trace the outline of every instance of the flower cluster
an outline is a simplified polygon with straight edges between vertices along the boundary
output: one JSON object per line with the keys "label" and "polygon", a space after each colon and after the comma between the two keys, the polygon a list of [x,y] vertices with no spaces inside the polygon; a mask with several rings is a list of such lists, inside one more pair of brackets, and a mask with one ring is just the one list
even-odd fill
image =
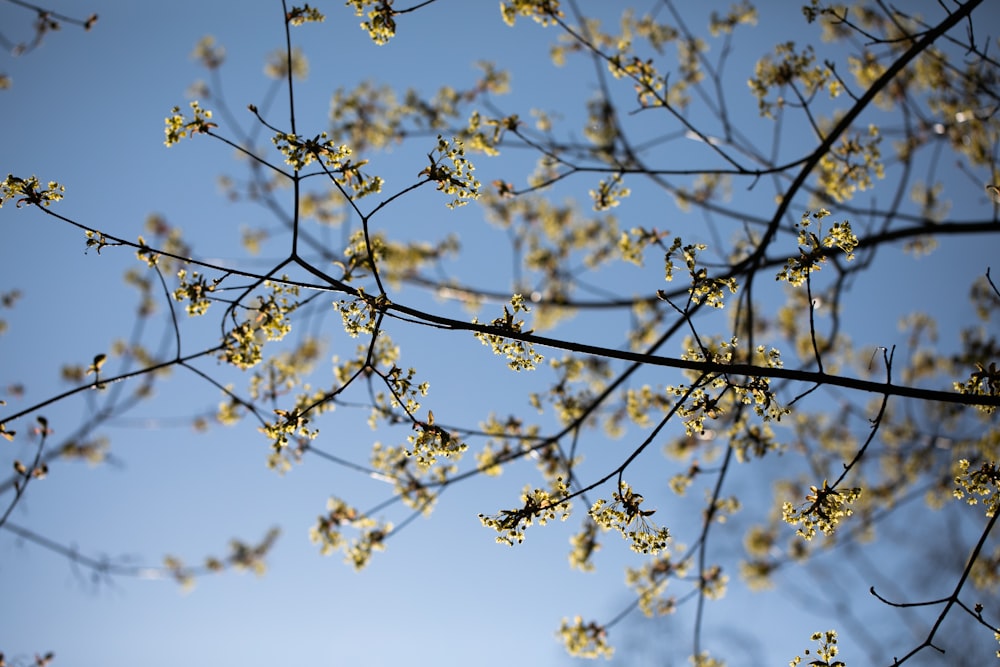
{"label": "flower cluster", "polygon": [[[797,226],[798,232],[799,257],[789,258],[780,272],[776,275],[776,280],[783,280],[794,286],[798,286],[804,283],[810,273],[819,270],[827,258],[827,249],[835,247],[843,251],[848,261],[854,260],[853,250],[858,246],[858,238],[853,232],[848,221],[835,223],[821,240],[818,234],[809,229],[812,223],[808,210],[803,215]],[[831,214],[827,209],[821,209],[810,215],[818,222]],[[817,230],[822,234],[822,228]]]}
{"label": "flower cluster", "polygon": [[620,174],[616,174],[609,179],[599,181],[597,190],[590,190],[589,194],[595,204],[593,206],[595,211],[604,211],[616,207],[621,203],[621,199],[628,197],[631,193],[630,189],[621,184],[623,179]]}
{"label": "flower cluster", "polygon": [[325,16],[306,2],[302,7],[293,6],[286,14],[286,21],[293,26],[299,26],[309,22],[324,22]]}
{"label": "flower cluster", "polygon": [[191,54],[191,58],[200,62],[203,67],[210,70],[219,68],[224,63],[226,50],[222,45],[217,45],[214,37],[210,35],[206,35],[197,43]]}
{"label": "flower cluster", "polygon": [[622,232],[617,244],[618,249],[623,260],[641,267],[643,262],[643,254],[646,248],[651,245],[658,244],[664,234],[655,228],[649,229],[642,227],[635,227],[626,232]]}
{"label": "flower cluster", "polygon": [[[327,513],[318,517],[316,523],[310,530],[310,540],[320,544],[321,554],[327,555],[338,549],[345,553],[345,560],[353,565],[356,570],[362,570],[367,565],[373,552],[384,550],[384,542],[393,529],[392,523],[379,523],[369,517],[363,515],[339,498],[331,497],[327,504]],[[341,532],[345,526],[359,530],[359,536],[351,541],[345,539]]]}
{"label": "flower cluster", "polygon": [[870,125],[865,134],[856,131],[853,135],[845,135],[823,155],[817,167],[819,184],[823,192],[838,202],[850,200],[856,191],[865,191],[871,189],[873,176],[879,179],[884,178],[884,167],[879,146],[881,141],[877,126]]}
{"label": "flower cluster", "polygon": [[559,632],[559,636],[562,640],[568,653],[574,657],[592,658],[601,657],[610,658],[613,653],[613,648],[607,644],[607,633],[605,628],[593,621],[585,624],[581,616],[576,616],[571,622],[567,619],[563,619]]}
{"label": "flower cluster", "polygon": [[225,340],[225,348],[221,356],[227,362],[243,370],[251,368],[262,361],[262,347],[256,336],[256,331],[251,322],[245,321],[232,328],[227,334]]}
{"label": "flower cluster", "polygon": [[707,599],[714,600],[721,599],[725,594],[729,580],[728,575],[724,574],[720,565],[712,565],[705,569],[701,574],[699,578],[699,588],[701,592]]}
{"label": "flower cluster", "polygon": [[289,410],[275,409],[276,418],[274,422],[266,422],[258,430],[272,440],[272,452],[268,460],[268,467],[283,472],[290,468],[291,464],[285,456],[285,450],[288,446],[290,436],[306,441],[315,439],[318,434],[318,430],[307,428],[309,420],[305,412],[298,409]]}
{"label": "flower cluster", "polygon": [[[787,86],[802,91],[805,97],[810,97],[825,87],[829,89],[830,96],[835,97],[839,94],[840,86],[834,74],[828,67],[817,65],[815,53],[810,45],[797,52],[795,42],[785,42],[775,46],[775,58],[767,54],[756,63],[754,75],[747,81],[752,93],[757,98],[761,116],[773,118],[775,109],[782,109],[786,103],[783,91]],[[773,90],[778,90],[777,95],[770,97]]]}
{"label": "flower cluster", "polygon": [[498,532],[497,543],[511,545],[523,542],[525,529],[537,521],[539,525],[545,525],[558,515],[561,520],[568,518],[570,505],[564,498],[569,495],[568,488],[561,477],[555,480],[553,492],[538,488],[531,490],[530,486],[526,486],[521,497],[523,507],[512,510],[501,510],[498,514],[489,516],[480,514],[479,519],[483,525]]}
{"label": "flower cluster", "polygon": [[48,206],[52,201],[60,201],[63,197],[64,187],[53,181],[48,182],[47,187],[42,189],[39,180],[34,175],[26,179],[9,174],[0,184],[0,208],[6,202],[17,198],[15,206],[19,207],[23,204]]}
{"label": "flower cluster", "polygon": [[660,528],[647,519],[656,511],[639,509],[644,497],[633,492],[628,484],[622,483],[612,496],[613,502],[609,504],[603,499],[596,500],[588,513],[597,525],[608,529],[613,528],[617,530],[626,538],[630,540],[632,550],[644,554],[655,554],[666,548],[670,536],[667,528]]}
{"label": "flower cluster", "polygon": [[592,561],[592,557],[601,546],[597,539],[598,525],[592,521],[588,519],[579,533],[574,535],[569,539],[572,547],[569,557],[570,566],[584,572],[592,572],[595,568]]}
{"label": "flower cluster", "polygon": [[[430,164],[420,172],[418,176],[425,176],[430,180],[438,183],[438,190],[456,197],[446,205],[450,208],[462,206],[473,200],[478,199],[481,183],[472,176],[475,167],[465,158],[463,143],[456,138],[453,143],[438,135],[435,151],[439,154],[436,158],[433,153],[427,154]],[[451,162],[450,166],[441,162],[445,159]]]}
{"label": "flower cluster", "polygon": [[298,171],[319,158],[326,166],[336,170],[341,170],[353,151],[346,145],[337,145],[328,139],[327,133],[323,132],[315,137],[304,140],[294,134],[286,133],[278,133],[272,138],[272,142],[285,157],[285,162]]}
{"label": "flower cluster", "polygon": [[790,525],[799,525],[796,534],[806,540],[810,540],[815,536],[817,528],[826,535],[832,535],[841,520],[852,515],[854,511],[848,506],[860,498],[863,489],[853,488],[842,490],[828,486],[828,482],[824,480],[822,489],[810,486],[811,494],[806,497],[808,503],[797,509],[789,502],[783,503],[782,513],[784,521]]}
{"label": "flower cluster", "polygon": [[188,301],[186,312],[191,316],[203,315],[207,310],[210,304],[209,296],[221,281],[221,279],[216,279],[209,283],[204,276],[195,271],[189,277],[186,270],[182,269],[178,271],[179,286],[173,291],[173,299],[179,302]]}
{"label": "flower cluster", "polygon": [[705,244],[692,244],[682,245],[682,240],[678,236],[673,241],[665,256],[665,281],[672,281],[675,268],[674,259],[679,254],[683,259],[691,280],[690,301],[694,304],[705,303],[715,308],[723,308],[726,288],[733,295],[738,289],[738,284],[734,277],[709,277],[707,269],[703,266],[699,268],[697,257],[698,253],[708,248]]}
{"label": "flower cluster", "polygon": [[734,28],[739,24],[753,25],[757,25],[758,15],[756,8],[744,1],[743,3],[731,5],[727,14],[723,15],[719,15],[716,11],[712,11],[710,18],[709,29],[711,36],[717,36],[723,34],[731,34]]}
{"label": "flower cluster", "polygon": [[[490,326],[500,331],[500,335],[476,331],[473,335],[485,345],[489,345],[497,355],[504,355],[509,360],[508,365],[512,370],[534,370],[537,364],[541,362],[544,357],[534,351],[533,345],[524,341],[507,339],[501,332],[509,332],[531,334],[532,330],[522,331],[523,321],[514,319],[514,315],[519,312],[529,312],[529,308],[524,303],[523,295],[515,294],[511,300],[512,312],[504,305],[504,318],[494,318]],[[478,319],[474,318],[472,323],[478,323]]]}
{"label": "flower cluster", "polygon": [[262,361],[262,349],[264,341],[278,341],[284,338],[291,329],[289,317],[298,307],[297,302],[291,301],[289,297],[298,296],[298,288],[293,285],[286,285],[280,282],[266,281],[263,285],[272,291],[269,295],[257,297],[257,304],[250,313],[257,313],[252,319],[248,319],[235,325],[225,336],[224,347],[220,355],[223,360],[243,370],[251,368]]}
{"label": "flower cluster", "polygon": [[675,267],[673,259],[679,250],[691,279],[690,300],[693,304],[705,303],[715,308],[720,309],[724,307],[724,297],[726,288],[732,294],[736,293],[738,285],[734,277],[709,277],[707,268],[698,266],[697,256],[699,252],[708,249],[705,244],[694,244],[682,245],[681,239],[677,236],[665,256],[665,280],[672,281]]}
{"label": "flower cluster", "polygon": [[[975,365],[977,370],[973,371],[965,383],[955,382],[954,387],[959,393],[984,396],[1000,396],[1000,371],[995,361],[987,367],[977,361]],[[986,414],[991,414],[995,411],[995,407],[985,405],[976,407]]]}
{"label": "flower cluster", "polygon": [[384,311],[390,302],[384,295],[372,296],[366,294],[362,288],[357,288],[358,297],[350,300],[339,300],[333,304],[341,315],[345,331],[353,338],[357,337],[362,334],[370,334],[374,332],[379,313]]}
{"label": "flower cluster", "polygon": [[[816,651],[817,658],[809,662],[809,665],[816,667],[845,667],[845,662],[838,660],[833,660],[839,651],[837,644],[838,640],[836,631],[831,630],[824,632],[817,632],[812,634],[810,638],[813,642],[818,642],[820,646]],[[797,656],[789,662],[790,667],[797,667],[802,661],[803,657]],[[809,656],[810,651],[806,650],[804,655]]]}
{"label": "flower cluster", "polygon": [[[298,296],[298,287],[293,285],[286,285],[280,282],[266,281],[264,286],[272,291],[266,296],[257,296],[255,324],[264,334],[268,341],[277,341],[283,339],[292,328],[288,317],[297,309],[298,303],[289,298]],[[282,276],[283,281],[286,276]]]}
{"label": "flower cluster", "polygon": [[544,26],[554,23],[554,18],[563,16],[560,6],[560,0],[504,0],[501,4],[501,12],[504,22],[509,26],[514,26],[517,16],[527,16]]}
{"label": "flower cluster", "polygon": [[393,17],[397,12],[391,8],[392,0],[348,0],[346,4],[354,7],[357,16],[364,16],[364,9],[368,6],[373,6],[367,13],[367,20],[360,24],[361,28],[367,31],[374,43],[378,45],[384,45],[395,35],[396,25]]}
{"label": "flower cluster", "polygon": [[452,466],[438,465],[433,468],[430,476],[422,477],[412,468],[413,459],[408,454],[405,446],[386,446],[376,442],[373,446],[370,460],[373,470],[377,471],[372,477],[393,483],[393,491],[406,506],[427,516],[432,513],[438,494],[434,489],[444,482],[452,471]]}
{"label": "flower cluster", "polygon": [[634,56],[628,58],[616,53],[608,61],[608,69],[615,78],[627,77],[634,80],[639,103],[643,106],[653,106],[663,102],[661,92],[666,86],[666,77],[660,73],[653,64],[652,59],[644,59]]}
{"label": "flower cluster", "polygon": [[209,133],[211,129],[217,127],[217,124],[211,122],[212,112],[201,107],[199,102],[196,100],[189,103],[193,113],[193,118],[189,121],[180,112],[180,108],[175,106],[172,110],[170,115],[165,120],[165,131],[166,137],[165,144],[168,148],[179,142],[182,138],[191,137],[200,133]]}
{"label": "flower cluster", "polygon": [[267,76],[277,79],[285,79],[291,74],[294,78],[305,79],[308,74],[308,61],[300,47],[294,47],[290,54],[283,48],[275,49],[269,56],[264,71]]}
{"label": "flower cluster", "polygon": [[484,118],[479,111],[473,111],[470,116],[464,134],[465,142],[471,150],[480,151],[490,156],[500,155],[498,148],[505,130],[515,130],[520,122],[517,115],[513,115],[502,118]]}
{"label": "flower cluster", "polygon": [[627,568],[625,581],[628,586],[634,590],[640,610],[648,617],[673,614],[677,609],[677,600],[675,596],[666,594],[671,577],[681,579],[686,576],[688,559],[682,557],[675,560],[669,552],[664,550],[656,558],[652,559],[639,568]]}
{"label": "flower cluster", "polygon": [[[428,411],[428,417],[426,421],[414,422],[413,429],[417,434],[406,437],[409,444],[407,455],[415,458],[418,467],[425,470],[437,462],[437,457],[454,458],[460,457],[467,449],[467,445],[450,432],[434,423],[434,416],[432,411]],[[426,383],[420,385],[422,392],[426,393]]]}
{"label": "flower cluster", "polygon": [[997,493],[997,489],[1000,484],[1000,470],[995,462],[984,462],[976,469],[971,468],[970,462],[966,459],[962,459],[957,463],[958,473],[954,479],[956,486],[953,492],[954,498],[963,499],[970,505],[978,504],[981,499],[986,506],[986,517],[992,517],[1000,506],[1000,497]]}

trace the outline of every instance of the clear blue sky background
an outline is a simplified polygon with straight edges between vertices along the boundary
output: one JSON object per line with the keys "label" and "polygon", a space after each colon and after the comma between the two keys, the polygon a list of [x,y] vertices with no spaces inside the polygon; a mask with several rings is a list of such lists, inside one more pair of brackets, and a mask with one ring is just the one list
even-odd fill
{"label": "clear blue sky background", "polygon": [[[127,557],[155,566],[166,552],[195,564],[206,555],[224,555],[229,537],[255,542],[273,525],[283,529],[264,578],[229,573],[201,579],[190,594],[165,581],[126,579],[96,585],[59,557],[0,532],[0,648],[9,658],[53,650],[59,665],[151,666],[186,664],[455,665],[569,664],[553,635],[561,618],[578,614],[605,621],[629,603],[621,566],[640,563],[614,538],[597,557],[598,574],[569,572],[567,539],[581,521],[530,530],[524,545],[511,549],[497,545],[475,515],[515,505],[522,485],[538,481],[528,465],[516,466],[500,478],[459,485],[445,493],[434,515],[400,532],[360,575],[308,542],[307,530],[331,493],[372,505],[390,490],[312,457],[282,478],[264,467],[268,444],[250,424],[198,434],[173,419],[218,404],[218,392],[178,372],[157,390],[159,398],[110,430],[116,466],[57,465],[49,479],[33,485],[11,520],[90,556]],[[223,92],[234,111],[259,102],[271,82],[262,75],[264,57],[284,42],[279,1],[158,3],[88,0],[52,6],[60,12],[101,15],[92,33],[66,28],[26,57],[0,59],[14,86],[0,95],[4,134],[0,171],[57,180],[68,188],[58,212],[110,233],[137,237],[148,213],[158,212],[183,229],[199,257],[236,262],[240,227],[268,224],[266,210],[224,203],[214,183],[218,173],[240,174],[229,147],[202,138],[165,150],[162,119],[203,72],[188,56],[199,38],[210,33],[227,49]],[[492,60],[513,72],[513,94],[500,100],[508,111],[527,117],[530,107],[561,111],[572,121],[593,88],[587,63],[555,71],[545,60],[553,34],[524,21],[515,31],[503,26],[493,0],[442,0],[423,11],[399,18],[400,34],[388,47],[374,47],[341,2],[316,3],[329,19],[292,33],[310,60],[310,75],[296,90],[301,133],[314,134],[325,128],[331,90],[367,79],[431,92],[442,84],[469,85],[475,78],[474,60]],[[62,363],[85,363],[131,327],[134,298],[121,287],[121,273],[136,262],[131,252],[84,253],[83,234],[35,213],[6,208],[0,213],[0,292],[19,287],[25,296],[6,316],[12,327],[0,341],[0,385],[23,382],[27,392],[3,410],[32,404],[58,390]],[[844,306],[851,335],[858,346],[891,345],[899,339],[896,317],[912,307],[935,311],[945,339],[970,317],[963,290],[998,255],[995,242],[971,243],[965,239],[915,263],[893,248],[881,258],[899,270],[858,282]],[[403,365],[414,364],[432,383],[431,407],[440,420],[473,423],[489,413],[523,412],[532,377],[512,374],[468,334],[439,335],[400,326],[391,331],[404,349]],[[832,620],[796,607],[788,593],[749,596],[733,571],[730,594],[708,610],[705,641],[734,665],[782,664],[808,646],[808,634],[831,627]],[[502,287],[510,268],[503,234],[482,222],[474,206],[449,214],[438,196],[421,195],[381,217],[388,228],[433,238],[457,232],[475,260],[454,265],[456,274],[481,287]],[[615,628],[619,664],[652,664],[650,655],[684,655],[689,649],[691,609],[661,625],[636,616]],[[745,31],[748,47],[731,64],[734,86],[744,86],[755,58],[776,41],[797,38],[805,28],[796,3],[764,2],[761,25]],[[363,464],[374,437],[360,412],[342,411],[325,425],[317,446]],[[413,181],[430,146],[376,157],[372,169],[389,180],[389,191]],[[956,174],[946,182],[956,219],[985,219],[992,213],[979,185]],[[597,343],[620,345],[628,314],[577,319],[560,333]],[[702,488],[694,488],[688,502],[672,501],[656,515],[685,543],[697,536]],[[650,200],[617,210],[624,228],[641,223],[683,228]],[[774,459],[736,473],[731,491],[763,499],[761,484],[783,461]],[[633,476],[669,498],[665,482],[676,470],[655,450]],[[92,406],[76,398],[44,412],[58,434],[70,431]],[[614,276],[631,293],[649,293],[662,285],[658,260],[645,270]],[[587,453],[593,474],[631,449],[633,440],[597,442]],[[28,28],[29,13],[2,3],[0,25],[9,40]],[[759,128],[755,105],[743,89],[734,89],[735,119]],[[662,161],[674,167],[706,158],[692,141]],[[330,316],[327,358],[353,344]],[[480,157],[479,178],[518,178],[513,167],[498,173]],[[862,579],[851,581],[861,606],[875,608]],[[985,30],[1000,25],[996,4],[979,16]],[[597,180],[574,183],[564,194],[582,196]],[[403,293],[416,302],[448,309],[412,289]],[[702,26],[707,9],[700,4],[689,24]],[[583,2],[584,9],[618,7],[625,4]],[[193,326],[190,350],[205,330]],[[31,451],[24,445],[2,461]],[[652,382],[678,381],[649,374]]]}

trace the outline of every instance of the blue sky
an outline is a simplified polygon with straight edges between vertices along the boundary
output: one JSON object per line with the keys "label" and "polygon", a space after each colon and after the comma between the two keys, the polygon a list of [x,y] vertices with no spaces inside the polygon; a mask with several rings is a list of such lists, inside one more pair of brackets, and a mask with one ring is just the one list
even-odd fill
{"label": "blue sky", "polygon": [[[156,565],[166,552],[195,564],[206,555],[224,555],[229,538],[258,541],[272,525],[283,530],[264,577],[230,573],[200,579],[190,593],[166,581],[124,578],[98,584],[58,556],[0,532],[0,621],[0,650],[13,657],[54,650],[58,665],[292,664],[395,665],[402,663],[451,665],[570,664],[553,635],[562,617],[610,618],[630,602],[621,567],[640,563],[617,539],[607,539],[595,575],[569,571],[566,556],[582,512],[564,524],[530,529],[525,543],[513,549],[497,545],[476,514],[513,506],[524,483],[540,483],[530,465],[518,464],[498,479],[474,480],[447,490],[431,519],[417,519],[359,574],[308,542],[308,529],[332,493],[369,507],[385,497],[390,488],[313,457],[282,477],[266,469],[267,442],[249,423],[199,434],[176,419],[218,404],[219,393],[177,370],[157,388],[157,398],[108,428],[115,465],[54,465],[49,479],[33,484],[10,520],[89,555]],[[210,33],[225,47],[224,94],[234,112],[260,101],[271,82],[262,73],[264,58],[283,43],[280,2],[141,3],[89,0],[52,8],[101,16],[90,33],[67,27],[26,57],[0,59],[14,86],[0,95],[0,115],[5,124],[2,170],[61,182],[68,189],[58,212],[111,233],[134,239],[154,211],[183,229],[197,256],[229,265],[243,261],[239,228],[270,224],[266,210],[224,202],[215,184],[219,173],[240,174],[230,148],[202,137],[167,150],[163,145],[163,119],[204,72],[188,57],[199,38]],[[492,60],[513,72],[513,93],[498,101],[527,118],[530,107],[560,110],[571,126],[594,88],[587,64],[555,70],[545,60],[553,34],[523,20],[514,31],[501,24],[495,2],[441,1],[399,20],[399,36],[386,47],[374,47],[341,2],[317,3],[329,19],[292,33],[310,60],[310,74],[296,89],[298,127],[304,135],[324,130],[332,90],[367,80],[431,91],[443,84],[468,85],[476,78],[475,60]],[[60,391],[59,368],[64,362],[85,363],[131,329],[135,304],[120,275],[136,263],[132,252],[85,253],[83,234],[35,212],[6,207],[0,213],[0,292],[17,287],[23,292],[0,342],[0,385],[23,382],[26,394],[8,401],[0,416]],[[938,315],[944,341],[970,316],[963,290],[997,256],[995,240],[958,239],[918,262],[892,247],[882,252],[887,272],[858,280],[844,305],[847,328],[860,349],[898,342],[897,318],[909,309],[925,308]],[[443,421],[476,422],[490,413],[524,412],[526,392],[545,387],[528,374],[512,374],[471,336],[396,325],[391,334],[432,387],[427,406]],[[807,647],[810,632],[832,628],[832,619],[792,605],[793,594],[749,595],[733,571],[729,596],[708,609],[706,641],[734,664],[783,664]],[[473,206],[449,214],[439,196],[419,194],[380,217],[390,231],[431,239],[457,232],[470,255],[451,268],[474,286],[506,288],[511,268],[504,233],[486,224]],[[753,61],[767,46],[805,30],[800,13],[773,2],[761,3],[764,16],[731,66],[736,118],[752,130],[766,127],[744,89]],[[701,487],[682,501],[670,500],[666,482],[679,464],[665,461],[656,446],[630,477],[658,489],[662,520],[682,542],[697,536]],[[689,608],[665,626],[635,619],[616,627],[620,664],[645,651],[686,654],[692,616]],[[405,431],[371,433],[362,410],[344,409],[324,424],[318,447],[364,464],[371,441],[405,437]],[[661,219],[691,240],[708,241],[708,235],[638,187],[636,199],[615,210],[624,228]],[[579,316],[558,333],[609,346],[622,346],[628,313]],[[429,147],[419,146],[372,156],[372,170],[385,176],[391,190],[414,180]],[[986,219],[993,212],[978,186],[954,171],[945,177],[955,219]],[[610,288],[648,294],[662,285],[662,268],[655,258],[645,267],[601,276]],[[599,433],[588,443],[586,470],[594,474],[616,462],[633,441],[604,440]],[[43,411],[59,437],[95,409],[89,399],[74,399]],[[775,458],[735,473],[731,492],[766,499],[758,482],[784,465]],[[480,180],[521,177],[526,160],[514,154],[495,164],[477,159]],[[332,312],[319,322],[330,335],[323,359],[354,347]],[[697,164],[707,158],[700,143],[671,143],[666,164]],[[472,315],[415,289],[403,289],[402,298],[464,318]],[[28,13],[2,3],[0,24],[10,40]],[[555,190],[553,198],[584,197],[594,182],[582,178]],[[194,321],[184,325],[190,351],[215,330]],[[769,216],[770,191],[737,195]],[[862,579],[842,584],[857,589],[860,607],[878,613]],[[1000,25],[995,5],[982,14],[983,25]],[[1,458],[26,457],[31,448],[21,443]],[[147,334],[151,345],[162,339],[159,324]],[[278,245],[265,247],[265,258],[280,256]],[[781,293],[768,284],[759,289],[774,299]],[[647,382],[676,382],[648,373]],[[480,320],[499,314],[484,308]]]}

